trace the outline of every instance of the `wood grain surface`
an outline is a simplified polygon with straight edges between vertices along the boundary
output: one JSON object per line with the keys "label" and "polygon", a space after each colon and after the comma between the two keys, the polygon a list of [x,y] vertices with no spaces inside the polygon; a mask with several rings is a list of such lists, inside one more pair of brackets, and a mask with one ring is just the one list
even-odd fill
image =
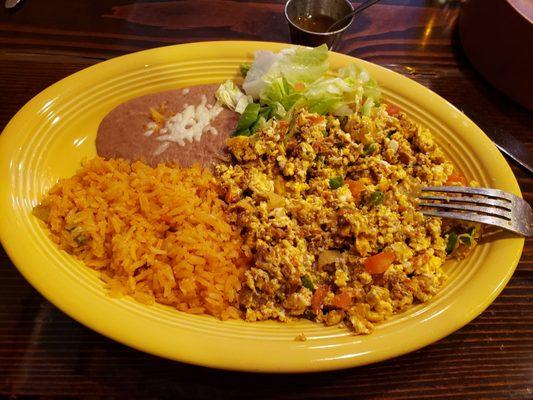
{"label": "wood grain surface", "polygon": [[[297,399],[301,398],[438,399],[533,399],[533,240],[528,240],[520,263],[511,281],[494,303],[478,318],[447,338],[411,354],[369,366],[328,373],[301,375],[269,375],[236,373],[191,366],[157,358],[120,345],[84,327],[61,312],[43,298],[23,278],[0,248],[0,397],[21,398],[166,398],[233,399],[266,398]],[[283,17],[283,1],[184,0],[180,1],[86,0],[69,1],[51,0],[25,0],[18,9],[0,11],[0,129],[4,126],[23,104],[45,87],[74,72],[105,59],[138,50],[177,43],[229,39],[289,41],[288,30]],[[533,115],[490,87],[470,65],[462,53],[456,34],[456,23],[460,10],[460,1],[384,0],[358,17],[345,36],[339,51],[380,64],[412,78],[433,90],[461,109],[489,135],[499,131],[514,135],[529,151],[533,150]],[[528,202],[533,200],[532,176],[510,163]]]}

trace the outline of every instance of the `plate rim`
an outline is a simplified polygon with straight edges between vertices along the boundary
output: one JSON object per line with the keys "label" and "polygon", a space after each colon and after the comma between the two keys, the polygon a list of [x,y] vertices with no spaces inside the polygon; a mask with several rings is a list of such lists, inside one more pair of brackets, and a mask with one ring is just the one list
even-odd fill
{"label": "plate rim", "polygon": [[[471,321],[486,309],[503,289],[510,279],[520,259],[525,239],[517,240],[513,256],[506,274],[496,287],[485,297],[485,301],[478,304],[460,318],[455,319],[453,324],[449,324],[437,334],[433,334],[426,340],[415,343],[403,348],[386,349],[386,353],[373,352],[373,357],[338,358],[333,360],[315,360],[320,361],[309,365],[290,364],[279,366],[274,364],[246,363],[232,364],[216,358],[204,357],[200,359],[193,354],[177,356],[171,355],[152,343],[148,345],[139,343],[136,336],[125,336],[108,324],[95,323],[93,318],[83,315],[75,305],[63,302],[59,296],[51,291],[49,286],[38,281],[26,264],[31,264],[23,259],[23,255],[16,251],[6,223],[1,223],[0,228],[0,241],[15,266],[29,283],[44,297],[63,312],[92,330],[135,349],[159,356],[193,364],[228,370],[263,372],[311,372],[340,369],[377,362],[420,349],[454,332]],[[243,56],[247,53],[246,48],[267,47],[287,47],[291,44],[274,42],[240,41],[209,41],[174,45],[149,49],[120,56],[93,65],[76,72],[51,85],[36,95],[23,106],[8,123],[0,136],[0,172],[4,172],[9,153],[9,144],[17,126],[24,125],[23,116],[25,112],[51,93],[54,89],[100,69],[104,64],[111,68],[127,59],[144,55],[153,55],[178,48],[184,50],[201,46],[233,46],[242,48]],[[490,140],[478,126],[452,104],[434,92],[419,83],[385,67],[346,55],[334,53],[342,59],[348,61],[356,61],[361,64],[368,65],[391,73],[402,82],[408,82],[446,107],[460,113],[462,119],[485,138],[484,140]],[[491,142],[493,148],[509,169],[512,185],[516,194],[521,194],[515,177],[503,156]],[[7,220],[11,210],[1,206],[0,215],[3,220]],[[3,203],[8,190],[0,189],[0,207]],[[8,177],[0,174],[1,183]]]}

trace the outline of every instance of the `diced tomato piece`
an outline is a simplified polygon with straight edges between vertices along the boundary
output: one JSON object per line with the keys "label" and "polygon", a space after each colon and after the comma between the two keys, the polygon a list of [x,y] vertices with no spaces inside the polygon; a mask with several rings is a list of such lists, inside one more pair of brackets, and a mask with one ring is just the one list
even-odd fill
{"label": "diced tomato piece", "polygon": [[455,171],[453,171],[448,178],[446,182],[446,185],[450,185],[457,184],[464,186],[468,185],[467,184],[466,178],[459,173]]}
{"label": "diced tomato piece", "polygon": [[401,111],[400,108],[391,103],[387,103],[386,106],[386,110],[389,115],[393,116],[397,115]]}
{"label": "diced tomato piece", "polygon": [[315,314],[319,314],[318,313],[322,307],[325,298],[329,291],[329,287],[325,285],[318,287],[313,294],[313,295],[311,299],[311,305],[312,309]]}
{"label": "diced tomato piece", "polygon": [[304,90],[305,88],[305,84],[302,82],[297,82],[296,84],[295,82],[294,88],[296,92],[299,92]]}
{"label": "diced tomato piece", "polygon": [[324,121],[324,117],[323,116],[315,115],[309,115],[308,118],[308,120],[312,122],[314,124],[320,123]]}
{"label": "diced tomato piece", "polygon": [[359,200],[364,189],[364,185],[361,180],[354,181],[354,180],[347,179],[345,182],[352,194],[352,195],[356,201]]}
{"label": "diced tomato piece", "polygon": [[334,296],[331,302],[331,305],[337,308],[346,309],[348,309],[353,303],[351,295],[347,292],[346,291],[342,291],[342,292]]}
{"label": "diced tomato piece", "polygon": [[278,132],[283,135],[287,133],[288,127],[289,126],[287,121],[283,120],[279,122],[278,127]]}
{"label": "diced tomato piece", "polygon": [[390,251],[385,251],[372,256],[367,258],[364,262],[365,269],[371,274],[380,274],[385,272],[390,266],[393,262],[395,258],[394,252]]}

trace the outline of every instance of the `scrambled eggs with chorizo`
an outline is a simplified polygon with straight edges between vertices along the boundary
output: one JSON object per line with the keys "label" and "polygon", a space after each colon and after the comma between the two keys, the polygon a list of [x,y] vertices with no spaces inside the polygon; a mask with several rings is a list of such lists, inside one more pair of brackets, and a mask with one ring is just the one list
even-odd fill
{"label": "scrambled eggs with chorizo", "polygon": [[428,130],[414,123],[403,113],[384,104],[373,109],[369,116],[354,115],[342,118],[318,115],[302,110],[296,111],[290,122],[273,120],[254,135],[230,137],[227,144],[234,161],[231,165],[219,165],[216,172],[221,183],[224,199],[229,205],[230,222],[239,228],[244,239],[244,252],[255,262],[246,273],[245,284],[239,295],[239,303],[249,321],[272,319],[286,321],[295,318],[305,318],[329,325],[344,324],[358,334],[371,333],[374,324],[404,310],[416,302],[425,302],[437,293],[447,279],[442,266],[448,254],[473,248],[477,234],[474,226],[443,227],[441,219],[423,216],[416,206],[416,197],[421,186],[450,184],[457,175]]}

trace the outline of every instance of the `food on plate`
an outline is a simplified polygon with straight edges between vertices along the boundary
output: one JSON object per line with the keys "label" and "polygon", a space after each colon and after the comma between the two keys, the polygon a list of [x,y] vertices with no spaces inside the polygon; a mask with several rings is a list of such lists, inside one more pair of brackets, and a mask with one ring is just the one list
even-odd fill
{"label": "food on plate", "polygon": [[[357,333],[369,333],[375,323],[404,310],[414,303],[427,301],[439,291],[446,279],[442,264],[458,243],[457,233],[448,233],[453,243],[444,234],[441,219],[425,217],[417,208],[415,198],[421,185],[434,186],[443,185],[453,173],[453,167],[433,140],[429,132],[413,123],[404,113],[388,114],[387,104],[372,108],[368,116],[354,114],[343,120],[331,115],[322,116],[302,110],[295,114],[292,125],[274,122],[252,136],[237,136],[228,140],[228,147],[236,162],[232,165],[218,165],[217,171],[229,204],[230,219],[240,230],[245,241],[244,251],[253,261],[239,298],[247,320],[253,321],[273,318],[284,320],[296,316],[335,325],[342,321]],[[467,232],[465,227],[462,234],[472,245],[474,228]]]}
{"label": "food on plate", "polygon": [[216,182],[208,171],[199,167],[183,168],[160,165],[154,168],[140,162],[131,163],[125,160],[95,158],[83,164],[75,175],[56,184],[33,211],[44,222],[52,239],[61,249],[83,261],[86,265],[98,271],[113,295],[131,295],[141,302],[150,304],[156,302],[173,306],[179,310],[197,314],[208,313],[222,319],[237,318],[241,315],[236,303],[247,261],[241,249],[242,241],[238,231],[226,221],[224,202],[219,199]]}
{"label": "food on plate", "polygon": [[343,325],[357,334],[369,334],[376,324],[419,303],[429,301],[444,285],[447,277],[442,265],[448,257],[465,257],[476,246],[481,233],[480,225],[423,216],[415,201],[422,185],[476,185],[475,181],[468,182],[449,161],[428,130],[414,123],[401,109],[382,98],[378,85],[364,69],[352,64],[331,72],[325,45],[314,49],[290,48],[277,53],[257,51],[253,63],[240,66],[244,80],[158,93],[135,99],[116,108],[101,122],[96,142],[99,157],[85,162],[75,176],[58,182],[33,211],[45,223],[55,244],[100,272],[113,295],[131,295],[143,303],[165,303],[185,312],[254,321],[270,319],[285,321],[302,318],[328,325]]}
{"label": "food on plate", "polygon": [[239,116],[233,111],[216,103],[215,92],[219,85],[200,85],[191,87],[151,94],[130,100],[116,107],[102,121],[97,131],[96,146],[98,155],[107,158],[122,158],[134,161],[142,161],[152,166],[162,163],[177,163],[187,168],[196,163],[211,168],[217,163],[228,158],[225,149],[225,142],[230,132],[234,130]]}

